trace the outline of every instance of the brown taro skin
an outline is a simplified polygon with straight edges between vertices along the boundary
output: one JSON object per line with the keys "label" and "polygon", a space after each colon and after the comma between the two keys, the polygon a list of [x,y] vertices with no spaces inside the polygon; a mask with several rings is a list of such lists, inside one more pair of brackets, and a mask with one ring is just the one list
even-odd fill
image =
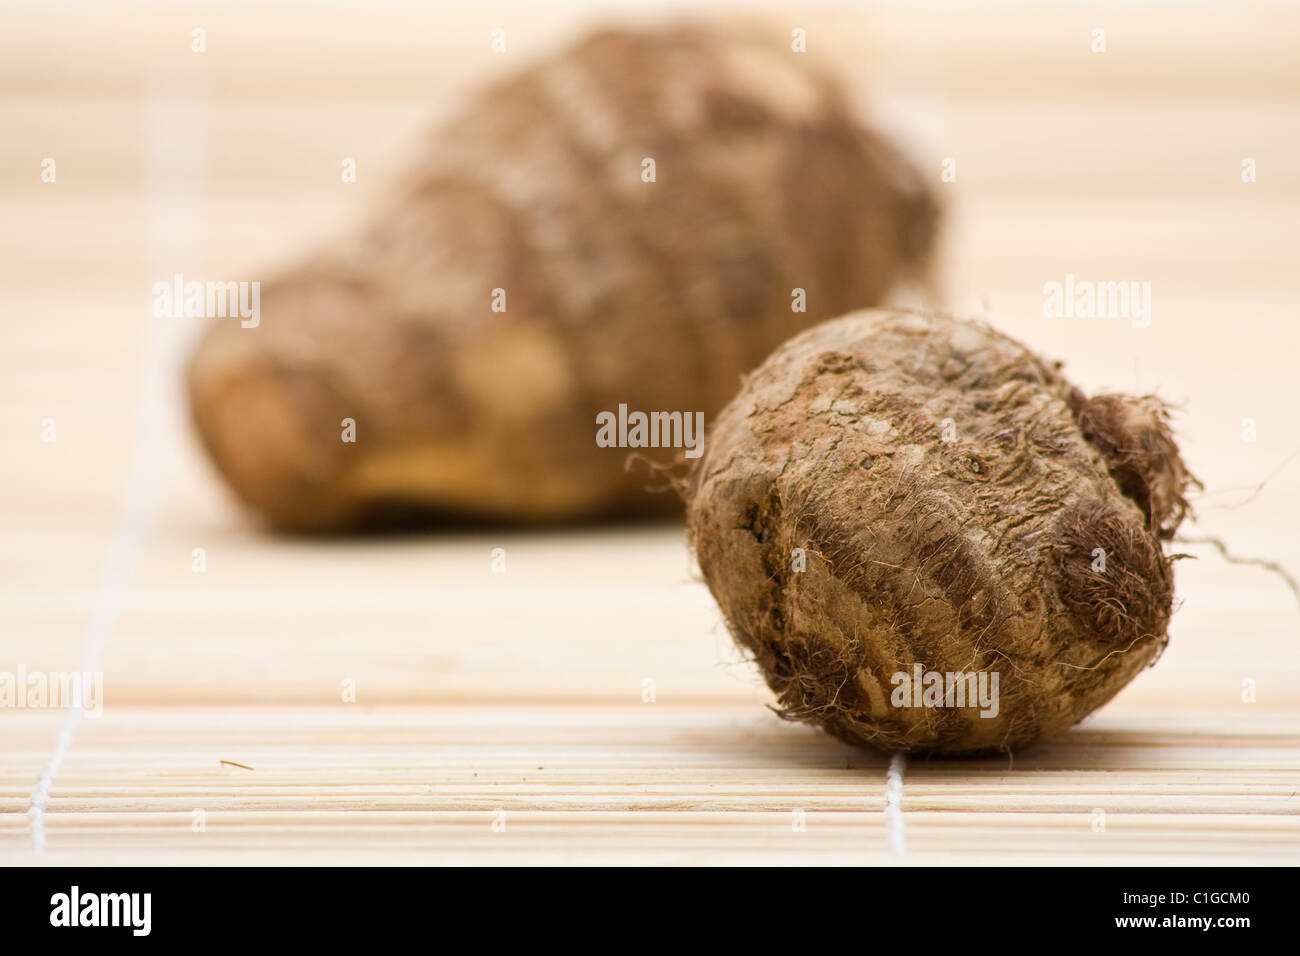
{"label": "brown taro skin", "polygon": [[[1163,549],[1185,514],[1188,476],[1158,400],[1109,394],[1087,398],[1046,361],[984,323],[912,312],[866,310],[827,322],[790,339],[755,370],[709,430],[705,450],[688,479],[688,520],[692,550],[737,642],[755,659],[786,717],[807,721],[858,745],[893,752],[972,753],[1012,750],[1060,733],[1105,703],[1161,653],[1173,602],[1172,562]],[[899,707],[894,675],[919,665],[925,672],[998,674],[999,707],[990,718],[973,706]]]}
{"label": "brown taro skin", "polygon": [[[553,521],[680,511],[677,496],[646,491],[655,482],[644,467],[629,471],[627,450],[596,445],[596,415],[626,405],[630,410],[715,414],[731,396],[741,376],[790,335],[836,314],[877,303],[898,277],[923,273],[938,211],[922,177],[882,137],[858,124],[839,84],[778,42],[738,31],[685,27],[659,31],[603,31],[465,99],[461,111],[419,145],[417,159],[361,232],[263,284],[259,326],[213,320],[190,365],[188,387],[193,418],[206,449],[237,494],[269,524],[286,530],[349,530],[373,515],[410,508],[498,520]],[[344,418],[355,421],[355,443],[340,440]],[[795,288],[804,290],[807,311],[792,310]]]}

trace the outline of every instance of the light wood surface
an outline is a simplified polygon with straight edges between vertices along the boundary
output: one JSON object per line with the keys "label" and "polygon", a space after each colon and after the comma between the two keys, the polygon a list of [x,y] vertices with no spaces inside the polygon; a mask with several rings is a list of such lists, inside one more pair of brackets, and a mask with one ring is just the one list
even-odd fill
{"label": "light wood surface", "polygon": [[[150,284],[172,274],[253,281],[354,222],[464,85],[505,71],[599,21],[657,21],[663,13],[414,4],[130,5],[8,6],[0,16],[0,643],[0,670],[69,670],[102,645],[104,715],[80,721],[51,782],[40,854],[31,827],[32,794],[60,748],[61,710],[0,709],[0,863],[1048,863],[1294,863],[1300,860],[1300,609],[1280,579],[1188,545],[1168,652],[1109,706],[1063,738],[1006,759],[906,761],[899,816],[885,814],[888,762],[774,717],[758,676],[737,654],[674,526],[454,534],[328,542],[270,538],[252,527],[215,480],[186,429],[176,378],[195,323],[150,318]],[[1186,455],[1206,487],[1192,533],[1220,535],[1237,551],[1300,566],[1300,469],[1295,356],[1300,355],[1300,70],[1293,52],[1300,14],[1280,4],[876,4],[758,9],[780,36],[796,25],[809,30],[809,53],[847,76],[860,106],[906,140],[950,206],[941,264],[945,304],[978,313],[1056,358],[1085,389],[1155,390],[1177,402]],[[1043,318],[1042,285],[1065,277],[1152,282],[1153,324]],[[489,53],[488,30],[508,27],[508,55]],[[358,159],[358,183],[340,183],[341,158]],[[207,29],[208,53],[190,53],[190,29]],[[1107,29],[1108,52],[1089,53],[1092,28]],[[958,182],[938,183],[945,157],[957,159]],[[57,182],[41,183],[42,158],[57,159]],[[1241,182],[1242,158],[1257,160],[1258,182]],[[492,572],[491,549],[505,548],[506,571]],[[206,572],[191,571],[193,548],[206,550]],[[1256,441],[1242,441],[1244,418],[1256,421]]]}

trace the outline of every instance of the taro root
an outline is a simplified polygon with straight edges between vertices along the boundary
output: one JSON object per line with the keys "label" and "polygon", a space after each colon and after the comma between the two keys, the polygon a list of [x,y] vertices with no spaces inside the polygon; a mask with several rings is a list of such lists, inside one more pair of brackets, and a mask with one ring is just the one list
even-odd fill
{"label": "taro root", "polygon": [[752,375],[712,425],[687,483],[689,540],[735,639],[755,659],[787,718],[809,721],[852,743],[888,751],[951,753],[1010,750],[1061,732],[1105,703],[1158,656],[1165,644],[1173,596],[1171,559],[1164,549],[1186,512],[1189,481],[1159,400],[1110,394],[1087,397],[1067,382],[1054,365],[982,323],[908,311],[862,311],[809,329],[781,346]]}
{"label": "taro root", "polygon": [[879,302],[895,278],[923,270],[937,211],[919,176],[883,138],[857,124],[840,87],[781,42],[680,27],[661,33],[603,32],[475,96],[421,147],[418,160],[362,233],[263,285],[258,327],[216,321],[192,360],[188,384],[194,421],[205,446],[236,492],[272,525],[292,529],[347,529],[378,515],[423,513],[519,520],[558,520],[681,509],[673,495],[650,493],[647,469],[627,469],[628,451],[597,445],[597,416],[625,405],[633,411],[712,415],[731,397],[741,376],[790,335],[834,315]]}

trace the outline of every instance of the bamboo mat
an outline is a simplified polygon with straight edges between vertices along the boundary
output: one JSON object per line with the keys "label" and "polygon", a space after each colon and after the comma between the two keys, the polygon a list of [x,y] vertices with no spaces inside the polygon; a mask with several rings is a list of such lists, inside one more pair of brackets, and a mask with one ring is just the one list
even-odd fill
{"label": "bamboo mat", "polygon": [[[88,649],[102,648],[105,710],[67,733],[65,712],[0,708],[0,863],[790,863],[905,864],[1296,863],[1300,857],[1300,611],[1285,584],[1255,568],[1226,565],[1207,547],[1177,566],[1180,603],[1165,656],[1107,707],[1063,738],[1006,758],[891,762],[774,717],[759,677],[734,649],[673,525],[540,533],[491,532],[318,542],[263,536],[227,498],[186,432],[175,373],[196,328],[149,318],[149,286],[162,275],[252,280],[351,223],[382,190],[424,128],[476,77],[499,74],[609,15],[590,3],[547,13],[518,4],[455,11],[405,2],[348,7],[140,4],[9,7],[0,13],[0,408],[0,670],[75,670]],[[1053,357],[1086,389],[1156,390],[1177,402],[1186,453],[1205,487],[1197,533],[1222,535],[1237,550],[1300,566],[1295,355],[1300,354],[1300,71],[1292,53],[1300,16],[1281,5],[1001,4],[888,3],[794,10],[760,4],[762,20],[809,30],[809,52],[846,74],[862,108],[904,138],[927,170],[956,157],[942,260],[946,304],[981,314]],[[1153,283],[1151,328],[1042,318],[1042,285],[1065,276]],[[509,28],[510,56],[493,58],[484,38],[498,24]],[[339,182],[340,158],[358,159],[358,183]],[[1107,28],[1108,52],[1089,53],[1090,30]],[[1241,183],[1241,158],[1257,160],[1259,182]],[[57,159],[57,183],[40,182],[42,158]],[[208,52],[189,52],[195,26],[207,29]],[[492,572],[492,549],[505,549],[505,572]]]}

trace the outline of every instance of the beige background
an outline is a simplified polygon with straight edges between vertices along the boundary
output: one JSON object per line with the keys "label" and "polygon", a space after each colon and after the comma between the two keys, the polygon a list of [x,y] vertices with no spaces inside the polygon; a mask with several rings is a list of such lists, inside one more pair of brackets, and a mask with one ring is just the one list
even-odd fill
{"label": "beige background", "polygon": [[[1203,546],[1178,567],[1180,605],[1167,655],[1102,712],[1062,739],[1007,760],[907,762],[902,790],[907,856],[892,854],[883,812],[886,762],[774,718],[759,680],[737,656],[673,526],[309,543],[262,536],[228,498],[189,438],[175,383],[195,322],[150,318],[150,284],[169,275],[252,281],[346,228],[385,187],[419,134],[473,82],[512,69],[597,22],[663,21],[662,5],[532,10],[533,5],[361,3],[324,10],[308,4],[6,4],[0,25],[0,669],[73,669],[102,639],[107,709],[78,728],[48,798],[46,855],[34,856],[27,812],[66,715],[0,709],[0,861],[11,862],[529,861],[648,862],[1295,862],[1300,848],[1300,614],[1285,584],[1257,569],[1227,566]],[[1300,69],[1294,51],[1300,16],[1283,4],[871,3],[824,7],[758,4],[780,43],[794,26],[808,30],[808,54],[845,75],[862,111],[906,141],[950,206],[940,263],[947,306],[981,315],[1053,357],[1086,389],[1154,390],[1177,403],[1185,454],[1205,486],[1195,533],[1222,535],[1235,549],[1300,567],[1300,431],[1295,424],[1300,346]],[[1153,283],[1153,323],[1042,317],[1042,285],[1065,276]],[[489,52],[489,30],[508,29],[507,54]],[[342,158],[357,159],[358,183],[340,183]],[[489,573],[493,547],[507,549],[507,573]],[[358,703],[340,704],[340,680],[356,680]],[[207,53],[190,52],[192,28],[207,29]],[[1090,53],[1092,28],[1107,30],[1107,53]],[[1242,158],[1256,159],[1259,182],[1241,182]],[[57,160],[57,183],[41,183],[42,158]],[[958,182],[938,182],[946,157],[957,160]],[[196,547],[207,549],[207,573],[190,572]],[[642,679],[656,680],[657,702],[642,703]],[[1242,680],[1257,681],[1257,702],[1242,703]],[[807,810],[807,832],[791,831],[794,808]],[[191,831],[193,809],[207,811],[207,832]],[[506,832],[491,831],[492,810],[507,810]],[[1106,810],[1106,833],[1093,832],[1093,808]],[[58,440],[41,442],[43,420],[54,419]],[[1257,441],[1241,440],[1245,418],[1257,422]]]}

